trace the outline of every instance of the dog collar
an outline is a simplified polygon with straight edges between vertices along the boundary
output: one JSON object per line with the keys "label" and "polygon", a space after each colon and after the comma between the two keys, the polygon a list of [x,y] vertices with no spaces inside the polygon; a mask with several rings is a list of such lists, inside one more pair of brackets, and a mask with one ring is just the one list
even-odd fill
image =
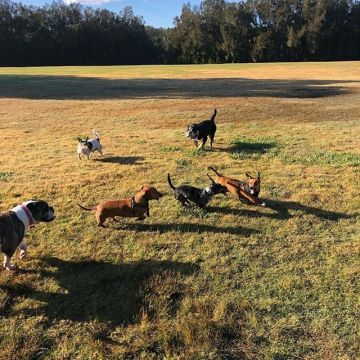
{"label": "dog collar", "polygon": [[36,224],[36,221],[34,220],[32,215],[28,208],[25,206],[30,202],[26,202],[19,205],[18,205],[10,210],[10,211],[15,213],[19,220],[24,224],[25,229],[26,231],[28,227],[33,226]]}
{"label": "dog collar", "polygon": [[[135,210],[135,206],[137,205],[135,201],[135,197],[132,197],[131,200],[131,202],[130,202],[132,210],[134,215],[136,215]],[[146,202],[146,212],[149,217],[149,204],[147,200]]]}

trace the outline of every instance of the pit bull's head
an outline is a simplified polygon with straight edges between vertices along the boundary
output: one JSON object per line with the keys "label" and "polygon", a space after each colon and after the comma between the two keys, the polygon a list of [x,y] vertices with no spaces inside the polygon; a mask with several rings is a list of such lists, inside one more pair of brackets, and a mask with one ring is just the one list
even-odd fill
{"label": "pit bull's head", "polygon": [[54,212],[54,208],[49,205],[48,203],[42,200],[33,200],[26,202],[23,204],[30,212],[33,218],[34,222],[34,223],[39,222],[50,222],[54,220],[55,218]]}

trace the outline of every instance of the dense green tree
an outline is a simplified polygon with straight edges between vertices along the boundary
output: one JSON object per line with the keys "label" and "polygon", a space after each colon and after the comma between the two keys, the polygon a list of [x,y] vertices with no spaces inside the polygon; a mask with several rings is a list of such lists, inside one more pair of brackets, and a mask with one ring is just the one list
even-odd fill
{"label": "dense green tree", "polygon": [[360,59],[360,4],[358,0],[249,0],[238,2],[227,2],[223,0],[204,0],[199,7],[191,7],[190,3],[185,4],[179,17],[174,18],[174,27],[169,29],[157,29],[153,27],[146,27],[142,18],[135,15],[130,7],[125,7],[119,14],[103,9],[94,9],[76,4],[67,5],[62,2],[57,2],[41,7],[27,6],[7,0],[0,0],[0,65],[15,66],[26,65],[117,64],[172,63],[207,63],[265,61],[338,60],[353,59]]}

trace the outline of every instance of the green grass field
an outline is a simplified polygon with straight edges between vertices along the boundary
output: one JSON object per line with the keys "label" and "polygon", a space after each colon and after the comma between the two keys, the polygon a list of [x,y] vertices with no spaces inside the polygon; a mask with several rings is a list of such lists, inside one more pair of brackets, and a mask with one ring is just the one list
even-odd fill
{"label": "green grass field", "polygon": [[[13,261],[22,269],[16,272],[0,271],[0,359],[277,359],[358,359],[360,352],[359,178],[360,152],[360,62],[305,63],[179,66],[0,68],[0,208],[2,212],[29,198],[43,198],[55,207],[57,218],[52,224],[41,224],[28,232],[29,259]],[[266,208],[248,206],[231,197],[216,196],[206,210],[181,209],[165,179],[169,171],[175,184],[187,183],[200,187],[208,186],[207,169],[211,164],[226,175],[245,180],[245,172],[262,172],[261,196],[268,203]],[[120,224],[109,221],[107,229],[97,228],[94,214],[81,211],[76,204],[93,205],[105,199],[117,199],[132,196],[144,183],[155,186],[166,195],[158,202],[151,203],[151,217],[142,222],[124,218]],[[218,129],[213,150],[197,151],[184,135],[185,125],[209,118],[216,106]],[[90,135],[93,128],[100,132],[105,157],[79,161],[76,153],[77,135]]]}

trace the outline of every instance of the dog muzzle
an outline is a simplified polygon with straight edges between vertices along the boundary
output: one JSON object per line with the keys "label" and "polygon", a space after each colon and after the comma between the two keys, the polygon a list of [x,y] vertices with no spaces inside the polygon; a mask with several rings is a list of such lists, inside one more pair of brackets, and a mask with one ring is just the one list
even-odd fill
{"label": "dog muzzle", "polygon": [[196,132],[196,133],[191,129],[193,128],[189,128],[185,133],[185,136],[193,140],[198,140],[198,138],[199,132]]}

